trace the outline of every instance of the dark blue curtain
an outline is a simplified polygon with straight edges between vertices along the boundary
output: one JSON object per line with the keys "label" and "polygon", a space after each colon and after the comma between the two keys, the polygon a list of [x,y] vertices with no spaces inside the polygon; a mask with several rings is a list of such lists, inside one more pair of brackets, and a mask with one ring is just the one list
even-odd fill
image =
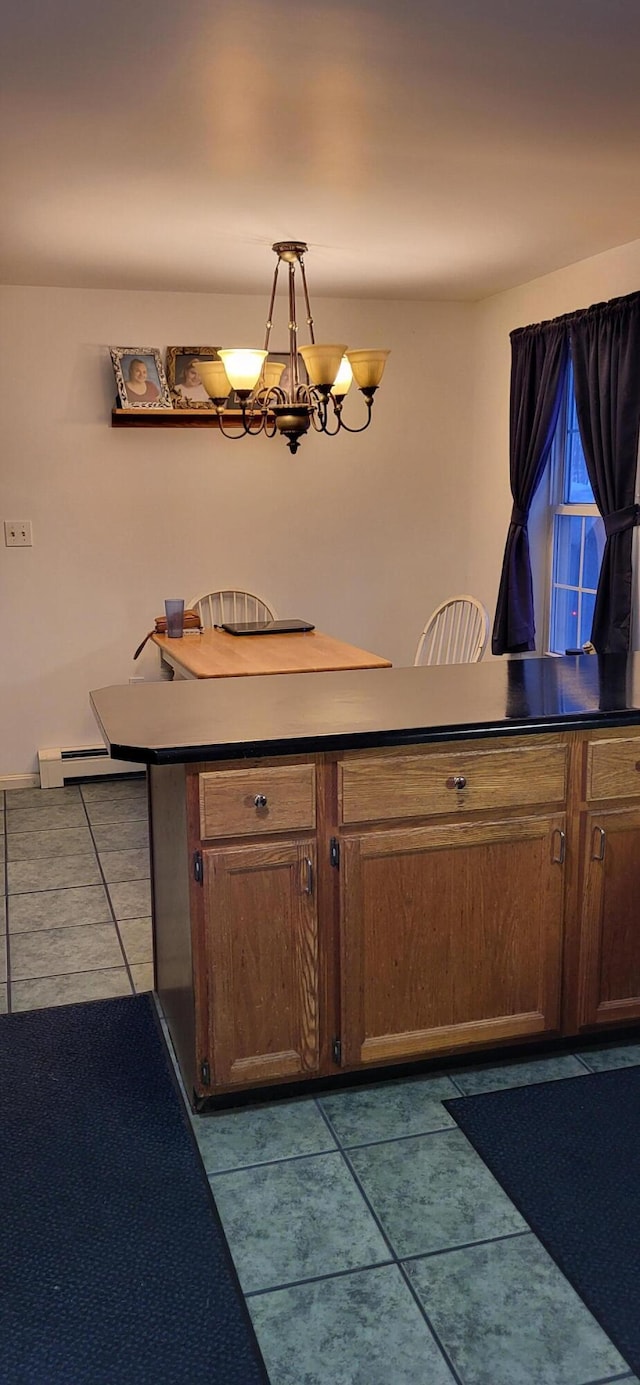
{"label": "dark blue curtain", "polygon": [[598,653],[624,653],[631,648],[632,550],[633,527],[640,522],[640,508],[634,503],[640,421],[640,292],[586,309],[569,317],[570,345],[573,364],[578,421],[588,474],[598,508],[604,520],[606,539],[599,580],[591,638]]}
{"label": "dark blue curtain", "polygon": [[532,582],[527,525],[531,503],[545,468],[558,416],[568,352],[568,327],[565,319],[515,330],[511,335],[512,353],[510,406],[510,478],[513,506],[504,555],[492,639],[493,654],[517,653],[536,649]]}

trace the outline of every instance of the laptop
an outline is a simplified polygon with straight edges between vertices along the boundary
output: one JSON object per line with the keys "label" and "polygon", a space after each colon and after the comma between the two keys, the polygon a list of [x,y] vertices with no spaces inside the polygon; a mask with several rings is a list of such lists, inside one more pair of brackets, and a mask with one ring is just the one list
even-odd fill
{"label": "laptop", "polygon": [[250,622],[223,622],[219,628],[234,635],[251,635],[302,632],[314,631],[315,627],[312,623],[298,619],[285,619],[273,620]]}

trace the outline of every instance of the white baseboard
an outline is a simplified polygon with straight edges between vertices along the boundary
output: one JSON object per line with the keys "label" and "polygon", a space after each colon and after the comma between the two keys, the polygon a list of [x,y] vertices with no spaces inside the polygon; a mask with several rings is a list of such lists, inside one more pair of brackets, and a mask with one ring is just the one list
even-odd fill
{"label": "white baseboard", "polygon": [[35,787],[39,787],[40,783],[40,779],[38,773],[26,773],[24,774],[0,775],[0,791],[4,790],[21,789]]}
{"label": "white baseboard", "polygon": [[38,750],[39,772],[36,781],[42,789],[62,787],[66,779],[85,778],[103,775],[138,774],[145,768],[141,764],[112,759],[104,745],[74,750],[64,750],[59,748],[43,749]]}

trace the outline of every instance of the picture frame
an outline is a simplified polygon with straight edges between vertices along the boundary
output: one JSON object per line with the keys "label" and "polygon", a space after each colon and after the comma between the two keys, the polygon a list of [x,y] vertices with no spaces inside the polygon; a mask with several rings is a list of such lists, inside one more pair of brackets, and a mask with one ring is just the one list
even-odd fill
{"label": "picture frame", "polygon": [[166,376],[172,402],[174,408],[203,409],[213,409],[214,405],[194,371],[189,367],[194,360],[212,361],[218,359],[217,348],[205,346],[168,346],[166,354]]}
{"label": "picture frame", "polygon": [[153,410],[172,409],[172,402],[159,349],[146,347],[109,347],[114,372],[120,407],[128,409]]}

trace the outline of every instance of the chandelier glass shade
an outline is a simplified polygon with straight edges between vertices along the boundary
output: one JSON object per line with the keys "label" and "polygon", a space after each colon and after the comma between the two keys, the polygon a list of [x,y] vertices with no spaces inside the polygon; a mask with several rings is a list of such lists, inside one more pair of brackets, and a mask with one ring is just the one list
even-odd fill
{"label": "chandelier glass shade", "polygon": [[[297,451],[302,436],[310,429],[333,436],[341,430],[353,433],[365,431],[371,421],[375,393],[381,381],[389,349],[348,349],[346,344],[316,344],[303,258],[308,248],[302,241],[277,242],[272,248],[277,255],[263,349],[219,348],[217,361],[197,361],[196,366],[201,382],[212,400],[223,436],[235,439],[262,433],[271,437],[278,433],[284,436],[292,453]],[[288,266],[289,348],[288,362],[269,360],[269,344],[279,271],[282,262]],[[343,401],[353,381],[362,394],[366,405],[366,420],[358,428],[345,424],[342,415]],[[296,271],[301,279],[310,344],[298,346]],[[234,431],[226,431],[225,421],[229,422],[229,398],[234,392],[239,403],[234,408]],[[301,380],[300,357],[304,363],[307,379]]]}

